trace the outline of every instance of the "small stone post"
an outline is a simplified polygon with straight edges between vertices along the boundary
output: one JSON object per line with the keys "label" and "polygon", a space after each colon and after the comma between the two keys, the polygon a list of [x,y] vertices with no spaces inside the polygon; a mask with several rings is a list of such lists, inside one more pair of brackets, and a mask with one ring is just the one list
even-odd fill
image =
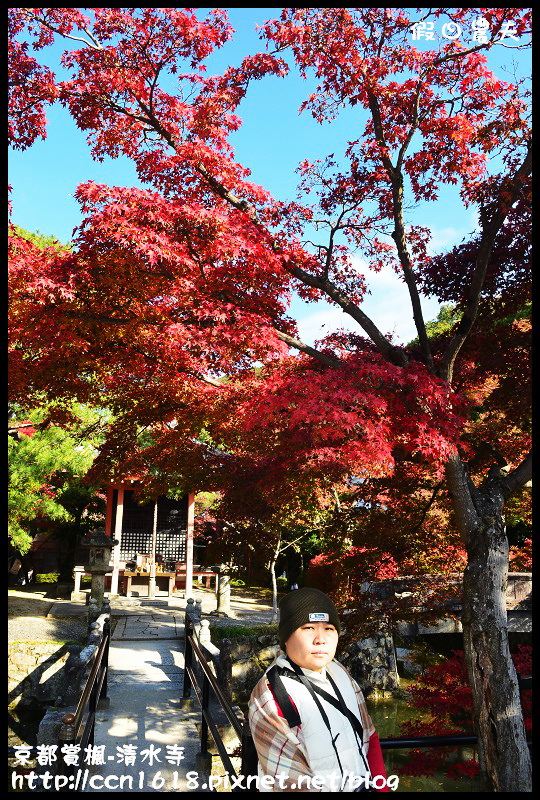
{"label": "small stone post", "polygon": [[226,616],[230,613],[230,576],[226,573],[227,565],[222,564],[217,567],[217,605],[216,612],[217,614],[222,613]]}
{"label": "small stone post", "polygon": [[148,586],[148,598],[151,599],[155,598],[156,594],[156,543],[157,521],[158,505],[157,498],[154,502],[154,512],[152,534],[152,538],[150,560],[149,585]]}
{"label": "small stone post", "polygon": [[79,565],[74,567],[73,573],[74,581],[74,588],[71,594],[71,602],[86,601],[86,594],[81,591],[81,581],[86,569],[83,567],[85,566]]}

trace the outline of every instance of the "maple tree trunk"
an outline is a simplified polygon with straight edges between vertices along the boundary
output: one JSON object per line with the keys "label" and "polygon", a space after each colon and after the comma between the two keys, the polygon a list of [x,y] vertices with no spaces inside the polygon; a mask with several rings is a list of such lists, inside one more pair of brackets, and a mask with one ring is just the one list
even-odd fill
{"label": "maple tree trunk", "polygon": [[[457,517],[462,533],[466,532],[468,560],[463,579],[462,621],[465,653],[473,699],[479,745],[480,763],[491,791],[500,792],[532,792],[530,755],[527,746],[517,678],[509,647],[506,606],[506,593],[508,570],[508,543],[504,526],[504,497],[494,482],[480,490],[463,480],[464,469],[462,464],[453,463],[447,471]],[[470,527],[473,508],[476,516],[474,527]]]}
{"label": "maple tree trunk", "polygon": [[270,624],[276,623],[278,619],[277,586],[277,581],[275,572],[275,568],[280,551],[281,543],[281,535],[280,535],[270,563],[270,570],[272,582],[272,615]]}
{"label": "maple tree trunk", "polygon": [[277,592],[277,584],[275,572],[275,561],[273,561],[271,565],[272,587],[272,611],[271,624],[277,623],[278,619]]}

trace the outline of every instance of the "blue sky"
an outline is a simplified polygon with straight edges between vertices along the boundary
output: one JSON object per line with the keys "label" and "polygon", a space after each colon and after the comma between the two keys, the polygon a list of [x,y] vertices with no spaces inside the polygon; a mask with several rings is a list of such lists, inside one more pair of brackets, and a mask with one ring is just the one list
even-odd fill
{"label": "blue sky", "polygon": [[[119,186],[140,186],[132,163],[126,159],[106,160],[102,163],[92,161],[84,136],[63,108],[56,106],[47,112],[49,122],[47,139],[38,141],[26,152],[9,151],[9,181],[12,186],[13,222],[26,229],[56,236],[62,243],[70,240],[73,230],[82,220],[73,194],[78,184],[87,180]],[[292,199],[295,194],[297,177],[294,171],[301,160],[323,157],[335,149],[336,141],[352,139],[362,131],[363,123],[357,112],[349,111],[334,126],[320,126],[307,114],[298,115],[298,107],[309,91],[301,80],[270,78],[253,83],[239,110],[244,125],[232,138],[239,162],[251,168],[253,180],[269,189],[278,199]],[[394,273],[369,273],[370,293],[362,307],[383,332],[393,332],[398,340],[406,342],[416,335],[405,286]],[[254,26],[279,15],[280,9],[250,8],[228,9],[231,23],[238,34],[209,62],[208,73],[218,72],[229,64],[237,64],[244,55],[262,49]],[[446,214],[447,205],[440,202],[429,208],[424,208],[417,221],[432,228],[434,251],[441,252],[467,237],[476,226],[476,218],[472,212],[454,206],[450,220]],[[323,302],[308,305],[296,300],[290,312],[298,319],[300,338],[310,344],[321,335],[340,327],[359,330],[341,311]],[[432,299],[423,299],[424,317],[429,320],[437,316],[438,304]],[[498,69],[511,60],[510,51],[502,49],[494,58]],[[48,64],[56,71],[57,47],[47,50]]]}

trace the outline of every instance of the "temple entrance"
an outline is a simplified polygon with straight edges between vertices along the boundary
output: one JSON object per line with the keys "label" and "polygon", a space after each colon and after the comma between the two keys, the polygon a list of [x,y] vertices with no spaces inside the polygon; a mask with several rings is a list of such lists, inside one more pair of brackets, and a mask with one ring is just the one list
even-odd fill
{"label": "temple entrance", "polygon": [[119,541],[113,551],[110,584],[110,595],[122,593],[128,596],[153,597],[160,595],[171,595],[181,587],[191,594],[193,575],[193,544],[194,494],[187,494],[178,499],[172,499],[165,496],[143,503],[137,501],[137,481],[131,478],[129,483],[108,487],[106,534]]}
{"label": "temple entrance", "polygon": [[[185,564],[188,516],[188,496],[186,495],[178,501],[165,497],[159,497],[157,504],[156,549],[156,563],[162,564],[165,572],[174,571],[177,561]],[[120,561],[137,564],[137,554],[152,554],[152,537],[154,521],[154,503],[139,504],[134,498],[135,490],[125,490],[124,494],[121,536],[114,525],[112,532],[113,538],[120,539]],[[118,490],[114,489],[112,500],[112,520],[116,520],[116,511],[118,499]]]}

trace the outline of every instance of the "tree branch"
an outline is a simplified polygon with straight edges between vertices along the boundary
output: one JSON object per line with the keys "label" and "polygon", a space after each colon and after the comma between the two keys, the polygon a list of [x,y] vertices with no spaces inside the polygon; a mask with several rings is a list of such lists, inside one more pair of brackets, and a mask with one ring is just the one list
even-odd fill
{"label": "tree branch", "polygon": [[412,128],[404,144],[398,160],[398,165],[394,167],[390,158],[384,134],[384,129],[378,101],[374,94],[370,93],[368,100],[376,137],[380,147],[381,160],[388,174],[391,183],[393,202],[393,213],[395,230],[392,235],[396,245],[399,259],[411,301],[413,316],[425,365],[434,373],[434,367],[429,340],[427,334],[418,291],[407,246],[403,216],[403,176],[400,166],[406,147],[412,138]]}
{"label": "tree branch", "polygon": [[321,352],[287,334],[275,329],[277,336],[284,342],[290,346],[313,357],[314,358],[327,366],[336,368],[343,366],[343,362],[337,358]]}
{"label": "tree branch", "polygon": [[380,352],[394,364],[398,366],[405,366],[408,362],[407,356],[403,350],[391,344],[367,315],[337,287],[330,281],[311,275],[301,268],[289,264],[284,267],[289,273],[306,285],[316,288],[327,295],[361,326]]}
{"label": "tree branch", "polygon": [[[483,229],[474,271],[464,311],[456,333],[451,339],[442,360],[439,370],[439,376],[451,384],[455,360],[470,332],[476,319],[480,303],[480,298],[495,239],[523,187],[526,178],[530,175],[532,168],[532,148],[529,140],[526,156],[523,162],[511,180],[501,185],[498,206],[491,220]],[[510,190],[511,196],[511,202],[502,195]]]}
{"label": "tree branch", "polygon": [[[404,366],[408,363],[408,358],[403,350],[392,345],[365,313],[328,279],[312,276],[304,270],[283,260],[282,265],[284,270],[305,284],[318,289],[327,295],[361,326],[380,352],[395,365]],[[196,172],[205,180],[214,193],[238,210],[247,214],[252,222],[263,234],[273,252],[279,255],[280,248],[258,216],[254,207],[247,201],[239,198],[209,172],[205,165],[199,162],[193,166]],[[171,133],[162,125],[146,105],[138,98],[139,105],[145,114],[146,119],[134,114],[127,109],[116,105],[115,110],[151,126],[174,150],[178,150],[178,145]],[[338,365],[337,361],[326,356],[296,340],[283,338],[288,344],[332,366]]]}
{"label": "tree branch", "polygon": [[532,480],[532,452],[531,450],[519,465],[501,481],[507,498],[508,497],[527,484],[526,483]]}
{"label": "tree branch", "polygon": [[91,48],[97,50],[102,50],[103,46],[98,42],[88,29],[84,28],[80,29],[89,37],[90,41],[86,39],[62,32],[47,21],[45,17],[41,17],[34,13],[32,13],[27,15],[30,20],[34,20],[50,30],[52,32],[66,39],[69,39],[75,41],[79,41]]}
{"label": "tree branch", "polygon": [[471,493],[470,479],[465,465],[457,453],[447,460],[445,469],[448,487],[456,517],[457,528],[465,544],[478,526],[479,518]]}
{"label": "tree branch", "polygon": [[432,493],[425,506],[421,510],[420,514],[420,518],[417,524],[412,528],[412,532],[414,533],[418,532],[421,528],[425,520],[430,509],[434,503],[436,499],[437,495],[444,485],[444,481],[441,481],[433,488]]}

